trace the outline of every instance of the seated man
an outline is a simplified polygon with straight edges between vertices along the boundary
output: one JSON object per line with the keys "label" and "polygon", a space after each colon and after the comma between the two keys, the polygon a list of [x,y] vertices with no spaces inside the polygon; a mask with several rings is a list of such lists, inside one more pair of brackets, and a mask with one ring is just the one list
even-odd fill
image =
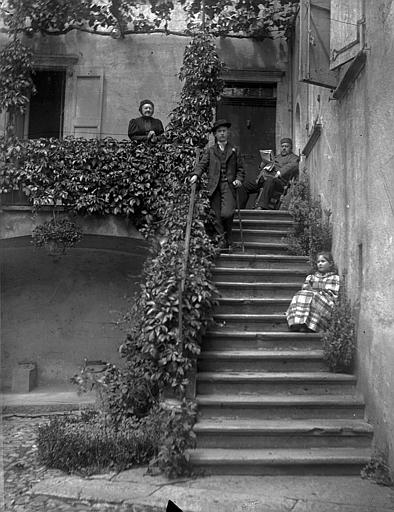
{"label": "seated man", "polygon": [[270,201],[273,195],[277,191],[282,193],[290,180],[298,176],[299,163],[299,159],[292,151],[292,140],[289,138],[282,138],[280,142],[281,144],[281,153],[275,157],[275,166],[270,176],[261,171],[255,182],[251,181],[245,183],[240,189],[240,207],[245,208],[249,195],[259,191],[262,186],[264,188],[258,198],[258,202],[255,207],[261,209],[270,209]]}
{"label": "seated man", "polygon": [[130,120],[128,128],[128,135],[131,140],[156,142],[158,136],[164,132],[163,123],[158,119],[153,118],[154,106],[153,102],[148,99],[141,101],[139,108],[139,110],[142,116],[138,118]]}

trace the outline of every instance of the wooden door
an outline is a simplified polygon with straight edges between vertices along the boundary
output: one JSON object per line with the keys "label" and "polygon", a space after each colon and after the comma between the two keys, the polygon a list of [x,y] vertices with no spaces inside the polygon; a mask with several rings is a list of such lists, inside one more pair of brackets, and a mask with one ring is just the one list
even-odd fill
{"label": "wooden door", "polygon": [[226,119],[232,123],[231,130],[231,141],[234,145],[239,146],[241,153],[243,155],[246,171],[246,180],[255,180],[259,165],[261,161],[259,153],[259,149],[271,149],[275,151],[276,100],[273,98],[234,98],[224,97],[218,104],[216,119]]}

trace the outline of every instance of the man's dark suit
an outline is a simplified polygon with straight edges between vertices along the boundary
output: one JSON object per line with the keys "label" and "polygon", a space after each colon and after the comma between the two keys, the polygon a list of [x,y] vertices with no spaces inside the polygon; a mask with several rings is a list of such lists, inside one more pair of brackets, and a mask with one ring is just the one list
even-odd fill
{"label": "man's dark suit", "polygon": [[238,180],[243,183],[245,173],[242,158],[238,149],[228,142],[223,153],[216,142],[215,144],[204,151],[203,155],[194,170],[194,174],[200,177],[203,172],[208,172],[208,190],[211,207],[215,214],[215,228],[219,234],[225,235],[229,244],[232,242],[231,235],[231,231],[235,207],[235,190],[233,185],[233,181]]}
{"label": "man's dark suit", "polygon": [[156,136],[161,135],[164,131],[162,122],[158,119],[151,117],[142,117],[130,120],[128,128],[128,135],[131,140],[146,141],[148,133],[153,130]]}
{"label": "man's dark suit", "polygon": [[269,176],[265,178],[262,194],[258,205],[256,206],[265,209],[269,209],[269,205],[271,198],[275,191],[282,192],[291,179],[298,177],[299,167],[299,158],[292,152],[287,155],[278,154],[275,158],[275,163],[273,175],[278,171],[280,172],[280,177]]}
{"label": "man's dark suit", "polygon": [[[272,177],[261,171],[255,181],[247,181],[240,189],[240,202],[241,208],[245,208],[250,195],[259,192],[262,186],[264,186],[259,202],[257,206],[268,210],[271,197],[276,190],[282,192],[291,179],[298,176],[298,165],[299,159],[293,152],[284,156],[280,154],[275,157],[275,165],[272,171]],[[279,170],[281,174],[281,178],[275,178],[275,173]]]}

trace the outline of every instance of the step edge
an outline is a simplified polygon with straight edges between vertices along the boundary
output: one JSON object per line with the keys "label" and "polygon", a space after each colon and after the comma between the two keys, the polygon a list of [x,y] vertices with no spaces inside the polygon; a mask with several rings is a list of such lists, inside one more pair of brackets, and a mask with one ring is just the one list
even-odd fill
{"label": "step edge", "polygon": [[255,380],[270,381],[279,381],[284,380],[293,382],[306,380],[309,381],[315,381],[336,382],[356,382],[357,379],[355,375],[334,373],[328,371],[324,372],[197,372],[197,380],[213,380],[238,381],[242,380],[248,382]]}
{"label": "step edge", "polygon": [[305,359],[303,358],[320,359],[324,357],[324,350],[296,351],[283,351],[277,350],[273,351],[265,350],[257,350],[255,351],[251,350],[237,351],[233,350],[223,351],[212,351],[204,351],[199,354],[199,359],[223,358],[230,359],[237,358],[246,359],[250,358],[269,359],[279,359],[288,358],[292,360]]}

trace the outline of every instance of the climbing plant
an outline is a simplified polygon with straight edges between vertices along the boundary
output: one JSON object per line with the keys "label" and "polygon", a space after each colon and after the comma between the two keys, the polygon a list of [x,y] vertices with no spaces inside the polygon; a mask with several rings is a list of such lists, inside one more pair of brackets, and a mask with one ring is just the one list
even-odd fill
{"label": "climbing plant", "polygon": [[[196,159],[196,151],[205,145],[213,118],[214,109],[222,86],[219,76],[222,65],[210,35],[198,33],[187,47],[180,77],[185,83],[177,108],[172,112],[170,125],[163,139],[154,144],[109,139],[91,140],[69,138],[64,140],[50,139],[3,141],[1,146],[4,162],[0,169],[0,193],[20,189],[28,196],[34,210],[49,205],[60,204],[72,213],[96,215],[114,214],[129,217],[147,237],[156,240],[144,268],[143,281],[134,306],[125,319],[128,333],[120,347],[123,363],[118,367],[109,364],[95,384],[99,391],[103,413],[109,422],[119,426],[125,418],[143,418],[159,414],[162,419],[163,434],[152,463],[169,474],[176,475],[186,470],[185,449],[192,446],[195,407],[187,392],[203,335],[212,319],[212,313],[216,300],[216,291],[212,281],[213,262],[216,252],[214,241],[208,234],[210,219],[207,193],[204,188],[198,191],[193,220],[187,273],[183,274],[184,243],[190,193],[190,178]],[[164,409],[159,405],[164,392],[170,392],[180,400],[176,409]],[[74,379],[81,386],[87,383],[88,376],[85,372]],[[185,279],[182,303],[180,302],[179,285],[181,276]],[[183,330],[179,330],[179,309],[183,310]],[[56,460],[56,454],[50,454],[51,459]],[[193,101],[196,96],[201,102]]]}
{"label": "climbing plant", "polygon": [[184,82],[178,106],[170,113],[170,122],[166,130],[170,138],[175,141],[190,144],[202,148],[208,141],[208,135],[212,122],[213,114],[212,110],[220,96],[223,89],[224,83],[220,78],[224,68],[224,64],[220,59],[216,51],[213,37],[199,32],[185,48],[183,64],[179,74],[179,79]]}
{"label": "climbing plant", "polygon": [[306,171],[304,170],[297,181],[292,181],[281,208],[288,209],[294,220],[293,228],[285,239],[289,250],[292,254],[305,255],[309,256],[310,263],[314,267],[316,260],[316,256],[319,251],[331,251],[332,239],[332,230],[330,222],[330,212],[323,210],[320,200],[313,197],[310,187],[309,177]]}

